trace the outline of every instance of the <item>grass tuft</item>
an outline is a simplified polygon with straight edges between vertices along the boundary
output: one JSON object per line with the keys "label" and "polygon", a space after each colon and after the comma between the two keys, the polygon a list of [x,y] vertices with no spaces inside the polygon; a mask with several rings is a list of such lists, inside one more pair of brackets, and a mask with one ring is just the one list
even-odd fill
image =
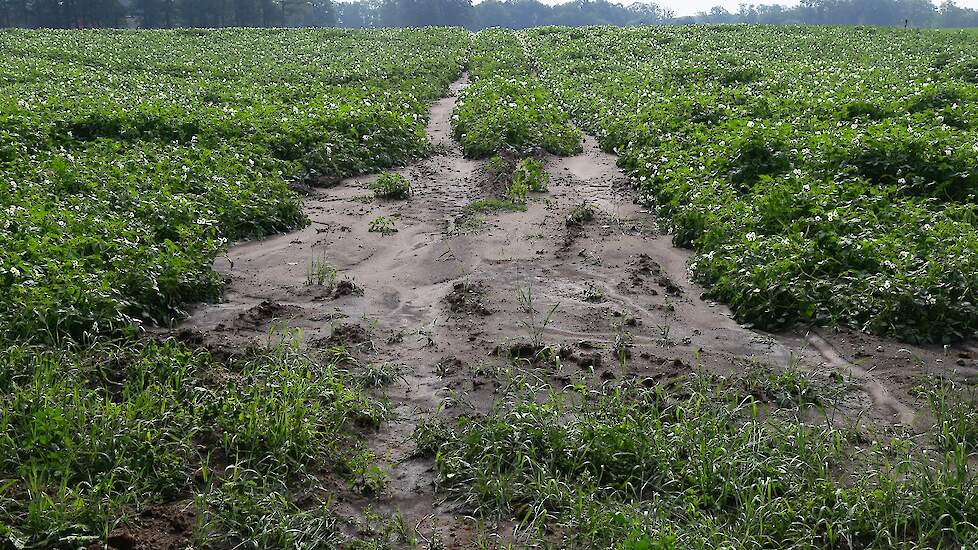
{"label": "grass tuft", "polygon": [[753,547],[929,547],[964,544],[978,536],[972,519],[978,511],[978,489],[963,447],[935,456],[899,438],[854,451],[847,431],[824,425],[805,425],[789,410],[760,412],[764,405],[716,377],[693,376],[676,392],[627,386],[568,395],[522,380],[506,389],[489,414],[425,425],[416,434],[419,451],[435,452],[440,489],[480,518],[513,518],[524,532],[561,547],[678,548]]}

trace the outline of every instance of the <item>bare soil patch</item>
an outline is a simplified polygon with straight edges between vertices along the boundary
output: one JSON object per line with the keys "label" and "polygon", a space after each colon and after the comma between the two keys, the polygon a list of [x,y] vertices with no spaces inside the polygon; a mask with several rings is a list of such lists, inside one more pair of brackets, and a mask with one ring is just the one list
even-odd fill
{"label": "bare soil patch", "polygon": [[[273,321],[302,329],[308,346],[346,345],[358,348],[360,361],[399,366],[397,381],[376,391],[391,400],[394,418],[371,436],[370,445],[391,477],[384,491],[372,497],[348,496],[354,508],[400,513],[423,540],[439,539],[448,547],[466,547],[477,528],[465,512],[436,494],[433,457],[419,455],[411,437],[418,425],[431,416],[486,410],[498,389],[497,369],[515,365],[560,387],[579,379],[594,387],[631,378],[653,385],[700,369],[736,378],[758,363],[773,369],[797,368],[846,384],[841,413],[875,430],[914,429],[921,406],[911,390],[925,376],[935,375],[970,381],[976,380],[975,350],[966,347],[913,346],[853,331],[804,328],[782,334],[763,333],[737,323],[725,307],[701,298],[703,290],[691,281],[687,266],[689,252],[672,246],[670,237],[659,230],[655,214],[634,202],[628,179],[617,170],[615,156],[601,151],[595,139],[587,137],[583,154],[568,158],[544,157],[551,179],[550,192],[533,196],[525,212],[490,213],[464,231],[456,230],[465,205],[490,194],[483,162],[466,159],[449,135],[454,96],[439,101],[431,108],[428,132],[439,154],[397,171],[410,181],[414,194],[408,201],[374,200],[368,187],[376,176],[353,178],[324,189],[321,182],[303,188],[310,225],[299,232],[235,246],[216,268],[231,279],[223,304],[200,306],[185,324],[212,346],[238,348],[263,342]],[[309,289],[306,270],[311,258],[324,257],[349,284],[325,297]],[[571,226],[565,220],[582,202],[594,206],[593,220]],[[377,216],[394,218],[397,232],[385,235],[369,231],[368,222]],[[533,360],[552,349],[561,366]]]}

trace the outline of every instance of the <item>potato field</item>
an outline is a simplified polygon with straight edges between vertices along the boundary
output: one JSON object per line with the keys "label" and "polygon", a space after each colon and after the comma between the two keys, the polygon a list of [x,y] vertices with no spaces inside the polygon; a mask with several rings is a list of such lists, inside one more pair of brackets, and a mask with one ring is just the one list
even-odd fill
{"label": "potato field", "polygon": [[486,548],[755,549],[972,548],[978,537],[978,32],[846,27],[726,25],[501,29],[251,29],[132,31],[0,30],[0,548],[293,548]]}

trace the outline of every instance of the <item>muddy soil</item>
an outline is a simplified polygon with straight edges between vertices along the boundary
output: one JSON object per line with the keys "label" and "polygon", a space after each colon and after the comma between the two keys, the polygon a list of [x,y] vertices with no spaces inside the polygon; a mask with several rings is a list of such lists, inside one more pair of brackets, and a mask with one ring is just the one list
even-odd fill
{"label": "muddy soil", "polygon": [[[466,84],[464,78],[452,86],[452,95],[433,104],[427,131],[439,154],[397,171],[409,179],[415,194],[407,201],[376,200],[368,186],[376,176],[349,179],[332,188],[311,190],[304,203],[312,223],[301,231],[236,246],[215,267],[230,278],[224,303],[200,306],[182,327],[201,332],[210,345],[231,350],[264,341],[273,326],[301,327],[306,347],[349,343],[361,363],[396,365],[401,378],[377,392],[389,398],[398,416],[370,437],[370,444],[391,476],[385,493],[372,499],[349,494],[339,501],[352,515],[368,506],[383,513],[398,510],[424,541],[437,536],[448,547],[464,546],[475,524],[434,492],[434,460],[415,456],[411,434],[419,422],[444,408],[443,415],[487,409],[494,397],[496,368],[513,363],[511,357],[531,354],[536,343],[562,347],[563,367],[546,366],[534,374],[556,385],[582,380],[594,386],[632,376],[656,380],[702,369],[733,377],[755,364],[807,370],[827,380],[845,380],[846,388],[841,414],[881,429],[913,429],[927,422],[911,392],[926,373],[973,380],[977,374],[975,349],[912,346],[847,330],[804,328],[775,336],[737,324],[726,307],[702,299],[703,289],[692,283],[688,271],[689,252],[675,248],[659,228],[654,214],[634,203],[629,180],[617,170],[615,156],[602,152],[593,138],[586,138],[583,154],[568,158],[544,158],[552,179],[548,193],[532,195],[527,211],[468,216],[462,207],[490,193],[483,162],[465,159],[449,132],[456,93]],[[337,269],[339,279],[353,282],[348,293],[309,284],[309,265],[322,258]],[[584,201],[595,206],[595,219],[578,228],[565,222],[572,209]],[[369,231],[369,220],[381,215],[396,218],[396,232],[388,235]],[[621,363],[615,345],[627,347],[629,359]],[[533,316],[525,308],[526,294],[532,293]],[[542,320],[555,304],[557,308],[548,324]]]}

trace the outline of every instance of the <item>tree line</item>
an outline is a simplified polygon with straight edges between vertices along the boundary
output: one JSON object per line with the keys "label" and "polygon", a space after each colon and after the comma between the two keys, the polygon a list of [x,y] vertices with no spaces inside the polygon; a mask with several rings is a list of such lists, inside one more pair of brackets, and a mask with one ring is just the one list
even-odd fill
{"label": "tree line", "polygon": [[121,28],[232,27],[335,26],[338,22],[332,0],[0,0],[0,27],[57,28]]}
{"label": "tree line", "polygon": [[978,27],[978,10],[959,7],[950,0],[936,6],[928,0],[804,0],[796,6],[742,4],[735,13],[720,7],[693,16],[677,17],[672,11],[651,3],[637,2],[626,5],[606,0],[574,0],[550,6],[537,0],[487,0],[474,4],[469,0],[362,0],[351,2],[335,2],[331,0],[0,0],[0,27],[87,28],[262,27],[350,27],[461,26],[475,30],[494,26],[516,28],[550,25],[582,26],[587,25],[634,25],[712,23],[867,25],[928,27]]}
{"label": "tree line", "polygon": [[927,27],[978,27],[978,10],[959,7],[953,1],[946,1],[937,6],[928,0],[803,0],[798,6],[764,5],[741,4],[737,12],[731,12],[719,6],[696,16],[676,19],[675,23],[712,23],[795,24],[900,26]]}

